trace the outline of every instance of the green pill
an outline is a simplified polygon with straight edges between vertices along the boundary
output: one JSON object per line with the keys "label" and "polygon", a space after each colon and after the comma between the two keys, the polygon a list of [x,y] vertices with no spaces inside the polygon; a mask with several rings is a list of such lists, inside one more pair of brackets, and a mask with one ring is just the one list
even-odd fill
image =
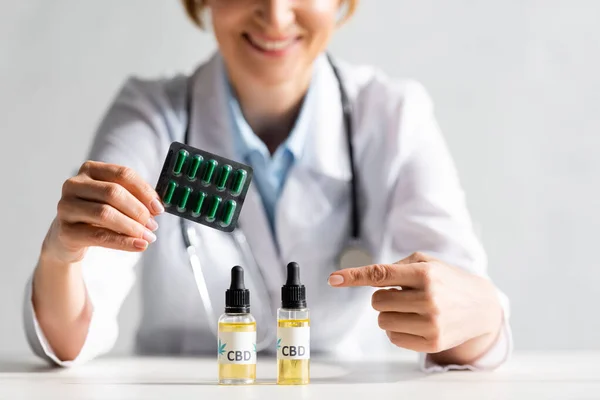
{"label": "green pill", "polygon": [[177,183],[173,181],[170,181],[167,187],[163,200],[166,205],[170,205],[176,188],[177,187]]}
{"label": "green pill", "polygon": [[186,159],[189,154],[187,151],[182,149],[178,153],[177,159],[174,168],[173,172],[177,175],[181,174],[182,169]]}
{"label": "green pill", "polygon": [[241,169],[236,171],[235,177],[233,181],[232,190],[233,194],[239,195],[243,187],[247,174],[248,173],[244,170]]}
{"label": "green pill", "polygon": [[228,165],[223,165],[221,169],[221,171],[217,181],[217,189],[220,190],[224,190],[229,176],[232,170],[232,167]]}
{"label": "green pill", "polygon": [[214,196],[207,215],[207,219],[210,220],[214,220],[216,216],[218,208],[222,201],[221,197],[215,196]]}
{"label": "green pill", "polygon": [[222,221],[221,221],[223,226],[229,226],[231,223],[236,207],[236,202],[233,200],[228,200],[225,205],[222,217]]}
{"label": "green pill", "polygon": [[188,172],[188,178],[189,180],[193,180],[195,179],[200,166],[203,160],[203,157],[199,155],[195,155],[193,158],[191,165]]}
{"label": "green pill", "polygon": [[183,193],[179,201],[179,203],[178,207],[180,211],[184,211],[186,207],[187,203],[187,202],[192,191],[193,190],[189,187],[185,187],[183,191]]}
{"label": "green pill", "polygon": [[218,164],[216,160],[211,160],[206,163],[206,167],[204,173],[203,180],[206,184],[210,184],[215,170]]}
{"label": "green pill", "polygon": [[202,207],[206,197],[207,197],[206,193],[202,192],[199,192],[198,194],[198,198],[194,207],[193,212],[196,215],[200,215]]}

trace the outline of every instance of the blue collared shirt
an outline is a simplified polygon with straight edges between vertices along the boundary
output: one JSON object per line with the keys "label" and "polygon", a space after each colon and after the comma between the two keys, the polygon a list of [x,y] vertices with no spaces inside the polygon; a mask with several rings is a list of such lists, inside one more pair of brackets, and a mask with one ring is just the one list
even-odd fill
{"label": "blue collared shirt", "polygon": [[252,166],[254,173],[253,181],[258,189],[273,235],[275,235],[275,228],[274,223],[277,203],[283,188],[288,172],[296,161],[302,157],[304,145],[308,131],[308,127],[311,116],[311,105],[314,101],[314,78],[306,95],[295,123],[288,137],[276,150],[272,156],[265,144],[254,132],[244,117],[239,103],[228,81],[226,83],[226,89],[230,121],[233,128],[232,132],[235,155],[243,162]]}

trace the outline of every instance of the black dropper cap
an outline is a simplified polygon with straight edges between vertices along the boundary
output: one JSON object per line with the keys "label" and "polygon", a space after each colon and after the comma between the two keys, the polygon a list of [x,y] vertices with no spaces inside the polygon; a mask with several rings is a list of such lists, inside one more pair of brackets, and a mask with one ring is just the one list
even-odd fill
{"label": "black dropper cap", "polygon": [[299,265],[295,262],[290,262],[287,266],[287,279],[286,284],[281,288],[282,308],[291,309],[299,309],[306,308],[306,299],[305,288],[300,281],[300,274]]}
{"label": "black dropper cap", "polygon": [[231,271],[231,281],[230,288],[226,290],[226,296],[225,313],[250,313],[250,295],[249,290],[245,288],[244,281],[244,272],[242,267],[238,266],[234,266]]}

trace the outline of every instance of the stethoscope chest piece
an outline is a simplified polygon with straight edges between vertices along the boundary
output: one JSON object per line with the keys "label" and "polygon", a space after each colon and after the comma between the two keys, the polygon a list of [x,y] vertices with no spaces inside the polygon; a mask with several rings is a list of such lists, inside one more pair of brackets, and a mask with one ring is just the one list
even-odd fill
{"label": "stethoscope chest piece", "polygon": [[374,259],[370,253],[362,246],[358,243],[352,242],[347,244],[340,254],[338,263],[339,269],[343,269],[359,267],[373,264]]}

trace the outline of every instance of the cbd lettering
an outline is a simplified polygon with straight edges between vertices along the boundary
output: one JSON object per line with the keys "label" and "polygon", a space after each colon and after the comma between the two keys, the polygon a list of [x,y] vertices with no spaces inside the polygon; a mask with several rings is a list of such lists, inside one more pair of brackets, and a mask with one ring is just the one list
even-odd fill
{"label": "cbd lettering", "polygon": [[229,351],[227,354],[227,359],[230,361],[248,361],[250,360],[252,356],[250,351]]}
{"label": "cbd lettering", "polygon": [[303,346],[283,346],[282,349],[282,354],[287,357],[289,356],[293,357],[298,356],[304,356],[306,352],[305,347]]}

